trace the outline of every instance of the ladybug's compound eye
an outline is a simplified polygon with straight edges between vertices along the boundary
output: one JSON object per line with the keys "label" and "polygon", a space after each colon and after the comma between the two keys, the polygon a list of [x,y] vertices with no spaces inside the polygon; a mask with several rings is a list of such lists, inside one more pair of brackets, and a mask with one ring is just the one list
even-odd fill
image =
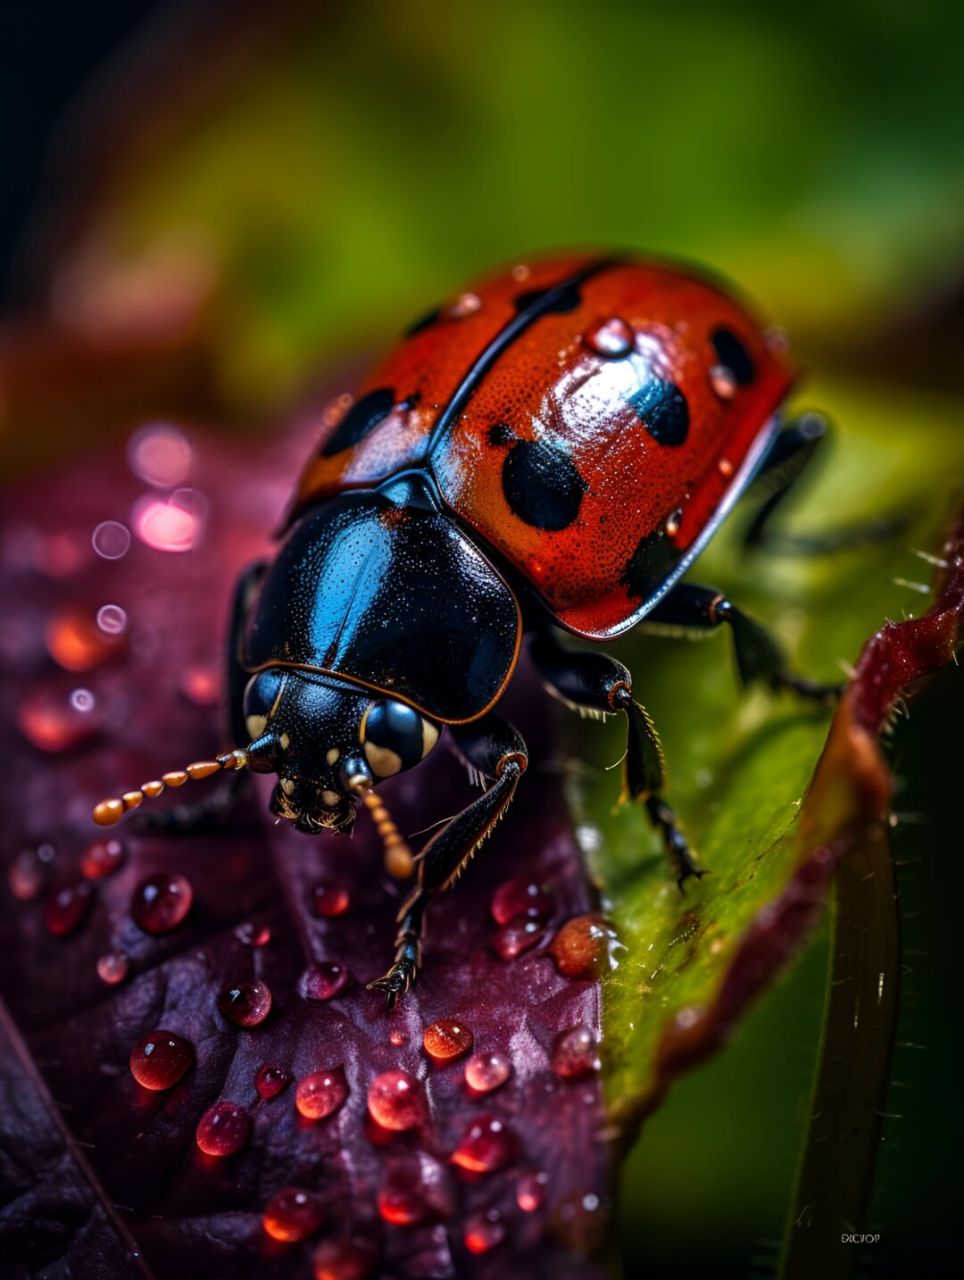
{"label": "ladybug's compound eye", "polygon": [[367,761],[375,776],[379,778],[389,777],[415,765],[433,748],[439,736],[438,728],[407,705],[388,699],[370,703],[361,722],[360,738]]}
{"label": "ladybug's compound eye", "polygon": [[244,712],[246,729],[251,739],[257,739],[263,734],[270,718],[277,706],[286,680],[286,673],[277,670],[267,669],[254,676],[248,683],[244,697]]}

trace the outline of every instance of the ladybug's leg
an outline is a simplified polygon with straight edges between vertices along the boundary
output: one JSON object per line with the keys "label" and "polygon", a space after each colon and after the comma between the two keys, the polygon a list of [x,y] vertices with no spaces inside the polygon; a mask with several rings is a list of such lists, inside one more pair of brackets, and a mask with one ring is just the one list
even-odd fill
{"label": "ladybug's leg", "polygon": [[528,763],[528,754],[524,740],[514,727],[495,713],[490,713],[467,725],[454,727],[452,731],[458,753],[469,768],[491,784],[484,793],[453,818],[430,839],[416,857],[418,876],[416,887],[399,912],[394,963],[385,975],[368,985],[384,992],[390,1009],[416,978],[421,956],[421,941],[424,914],[429,895],[447,888],[461,875],[479,846],[506,811]]}
{"label": "ladybug's leg", "polygon": [[651,822],[661,837],[681,888],[687,877],[703,875],[671,808],[665,803],[660,794],[666,783],[664,759],[658,736],[648,713],[632,698],[632,677],[627,668],[607,655],[593,651],[572,651],[564,648],[550,631],[535,633],[530,643],[530,654],[549,690],[570,707],[584,714],[599,716],[623,713],[627,720],[627,749],[624,766],[624,796],[644,804]]}
{"label": "ladybug's leg", "polygon": [[[132,825],[141,830],[174,834],[187,834],[218,827],[233,807],[238,796],[249,784],[249,775],[245,770],[230,772],[220,785],[210,787],[194,801],[168,809],[140,811],[132,816]],[[246,732],[243,713],[243,697],[249,674],[241,665],[239,658],[240,641],[254,594],[262,579],[266,565],[259,561],[242,574],[235,589],[229,626],[226,668],[226,734],[232,747],[243,747],[251,737]]]}
{"label": "ladybug's leg", "polygon": [[832,528],[820,533],[803,535],[782,533],[773,527],[773,518],[819,451],[820,444],[831,433],[827,420],[820,414],[808,411],[787,424],[775,436],[747,493],[747,500],[761,502],[742,534],[743,545],[784,554],[815,555],[832,553],[885,540],[909,523],[912,512],[898,513],[840,528]]}
{"label": "ladybug's leg", "polygon": [[741,684],[747,686],[757,681],[763,681],[775,690],[788,689],[802,697],[831,705],[842,692],[843,684],[817,682],[790,672],[783,649],[776,638],[759,623],[736,607],[723,593],[714,589],[685,583],[676,586],[648,614],[643,625],[652,624],[661,629],[684,631],[714,629],[727,624],[732,630],[738,671]]}

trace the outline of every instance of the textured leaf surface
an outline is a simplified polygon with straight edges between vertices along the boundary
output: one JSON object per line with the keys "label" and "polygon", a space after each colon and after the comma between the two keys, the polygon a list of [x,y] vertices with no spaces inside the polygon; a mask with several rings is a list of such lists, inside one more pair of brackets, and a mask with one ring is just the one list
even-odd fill
{"label": "textured leaf surface", "polygon": [[[75,933],[54,938],[43,924],[47,894],[80,878],[83,852],[98,835],[88,811],[99,796],[211,753],[219,747],[217,689],[223,618],[234,573],[262,547],[285,501],[301,442],[246,452],[197,440],[189,479],[197,549],[177,554],[146,543],[183,535],[182,517],[143,504],[166,503],[169,495],[138,480],[120,455],[97,460],[6,496],[5,513],[5,801],[9,884],[22,889],[16,869],[41,873],[44,893],[24,902],[3,885],[0,985],[7,1012],[3,1075],[0,1254],[24,1274],[196,1276],[305,1276],[312,1244],[359,1231],[383,1256],[377,1273],[403,1277],[524,1274],[590,1277],[596,1268],[582,1256],[599,1229],[608,1185],[598,1077],[564,1082],[549,1070],[554,1038],[576,1025],[599,1031],[598,985],[560,977],[543,946],[508,963],[493,952],[492,891],[509,876],[528,875],[553,886],[555,924],[594,905],[580,855],[568,829],[557,774],[538,765],[548,750],[544,703],[526,679],[513,697],[538,754],[517,805],[458,887],[433,909],[423,982],[392,1017],[364,984],[387,966],[401,887],[385,877],[374,829],[362,819],[353,838],[311,840],[271,823],[263,796],[248,796],[218,832],[175,839],[117,828],[128,858],[119,871],[93,883],[93,906]],[[443,752],[386,792],[402,830],[419,831],[464,804],[473,793],[454,761]],[[478,1051],[504,1053],[513,1064],[510,1080],[487,1098],[469,1096],[461,1063],[434,1066],[422,1049],[422,1029],[442,1016],[468,1025]],[[259,1103],[254,1074],[267,1063],[297,1078],[340,1065],[350,1088],[344,1107],[328,1119],[309,1124],[295,1112],[294,1088]],[[424,1082],[426,1121],[416,1132],[385,1136],[367,1119],[366,1091],[376,1073],[398,1067]],[[192,1042],[197,1065],[169,1092],[149,1094],[131,1077],[127,1059],[137,1037],[160,1027]],[[145,875],[179,871],[193,883],[194,903],[184,922],[167,935],[149,936],[130,919],[131,894]],[[278,1245],[264,1234],[260,1216],[269,1197],[289,1184],[320,1195],[325,1221],[308,1245]],[[75,612],[90,621],[103,604],[121,605],[129,618],[123,651],[88,669],[64,671],[50,657],[51,648],[77,668],[87,650],[66,644]],[[448,1160],[470,1122],[493,1115],[516,1134],[517,1150],[507,1168],[485,1175],[465,1174]],[[194,1133],[202,1113],[218,1099],[239,1102],[254,1116],[249,1146],[222,1161],[200,1155]],[[271,987],[275,1006],[263,1026],[239,1031],[216,1010],[223,985],[256,976]],[[311,964],[332,962],[347,968],[350,984],[325,1003],[303,999],[298,980]],[[136,533],[126,555],[107,561],[92,551],[91,533],[104,519],[121,521]],[[388,1225],[375,1207],[381,1189],[400,1186],[417,1201],[414,1225]],[[310,891],[318,882],[344,885],[351,901],[343,916],[317,920],[308,909]],[[486,1253],[471,1252],[473,1224],[490,1212],[505,1238]],[[128,979],[110,987],[97,975],[97,958],[116,950],[129,958]],[[533,1171],[547,1174],[542,1206],[518,1207],[520,1180]],[[236,930],[248,923],[271,930],[265,946],[251,946]],[[53,846],[52,861],[15,860],[22,849]]]}

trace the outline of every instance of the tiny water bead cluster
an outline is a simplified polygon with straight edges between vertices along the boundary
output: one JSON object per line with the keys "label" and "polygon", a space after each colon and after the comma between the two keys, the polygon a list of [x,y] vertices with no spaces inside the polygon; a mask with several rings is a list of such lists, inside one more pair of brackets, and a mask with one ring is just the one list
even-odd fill
{"label": "tiny water bead cluster", "polygon": [[[254,1108],[232,1099],[222,1099],[207,1108],[197,1123],[195,1142],[203,1156],[219,1161],[240,1154],[252,1138],[255,1109],[274,1102],[290,1089],[290,1103],[304,1126],[336,1124],[354,1088],[363,1090],[371,1140],[382,1146],[403,1139],[426,1143],[414,1159],[409,1144],[398,1162],[389,1162],[375,1199],[378,1214],[389,1227],[411,1227],[454,1217],[455,1199],[445,1168],[473,1182],[507,1171],[513,1180],[515,1207],[524,1216],[542,1209],[550,1181],[548,1172],[526,1164],[519,1136],[510,1122],[485,1110],[468,1115],[455,1141],[439,1154],[431,1134],[427,1071],[459,1072],[466,1102],[483,1102],[513,1077],[512,1055],[501,1046],[478,1046],[466,1020],[449,1016],[424,1025],[420,1035],[425,1070],[415,1073],[397,1067],[375,1072],[367,1079],[350,1080],[343,1063],[322,1064],[298,1078],[284,1065],[264,1063],[256,1071]],[[194,1063],[194,1047],[178,1033],[159,1028],[141,1037],[131,1052],[131,1073],[140,1086],[157,1092],[183,1084]],[[264,1207],[262,1223],[266,1235],[281,1245],[308,1240],[328,1223],[324,1195],[311,1187],[285,1186],[275,1192]],[[599,916],[575,916],[558,929],[547,951],[562,974],[579,978],[596,973],[613,933]],[[551,887],[520,876],[503,882],[494,893],[489,910],[497,930],[536,922],[544,930],[556,906]],[[598,1045],[591,1029],[577,1025],[559,1033],[549,1051],[549,1071],[562,1084],[584,1080],[599,1071]],[[216,1006],[225,1023],[243,1031],[257,1030],[270,1016],[274,999],[265,981],[247,978],[222,986]],[[462,1241],[467,1252],[478,1255],[494,1249],[510,1235],[512,1224],[504,1209],[489,1208],[471,1212],[463,1224]],[[340,1259],[375,1261],[372,1242],[326,1238],[317,1247],[316,1274],[339,1275]],[[322,919],[350,910],[350,892],[343,886],[327,883],[314,886],[307,897],[310,912]],[[248,945],[268,945],[253,924],[238,931]],[[388,1042],[401,1048],[409,1037],[397,1027],[388,1032]],[[298,991],[308,1001],[318,998],[303,976]]]}

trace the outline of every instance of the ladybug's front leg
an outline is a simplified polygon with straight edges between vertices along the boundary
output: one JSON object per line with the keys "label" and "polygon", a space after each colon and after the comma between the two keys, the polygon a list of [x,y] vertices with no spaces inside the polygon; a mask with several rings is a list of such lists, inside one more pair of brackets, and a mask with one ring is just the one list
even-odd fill
{"label": "ladybug's front leg", "polygon": [[624,767],[624,797],[644,804],[650,820],[662,839],[680,888],[689,877],[700,877],[706,872],[699,868],[687,839],[677,824],[676,815],[663,799],[661,793],[667,782],[661,744],[648,712],[632,698],[632,675],[622,664],[600,652],[566,650],[550,631],[537,633],[530,642],[530,653],[548,689],[570,707],[584,714],[602,716],[622,712],[627,718],[627,748]]}
{"label": "ladybug's front leg", "polygon": [[843,684],[814,681],[791,672],[782,648],[776,638],[759,623],[736,607],[723,593],[713,589],[684,583],[673,588],[645,619],[644,623],[676,631],[715,629],[723,625],[729,626],[733,634],[736,660],[741,684],[745,686],[760,680],[775,690],[786,689],[804,698],[829,705],[836,701],[843,689]]}
{"label": "ladybug's front leg", "polygon": [[399,912],[394,963],[385,975],[369,984],[370,988],[384,991],[389,1009],[407,991],[416,978],[421,958],[421,941],[425,909],[430,895],[450,887],[461,875],[479,846],[506,811],[528,763],[528,754],[524,740],[514,727],[495,713],[489,713],[478,720],[452,729],[457,751],[466,765],[490,784],[484,793],[453,818],[430,839],[416,857],[418,873],[417,885]]}

